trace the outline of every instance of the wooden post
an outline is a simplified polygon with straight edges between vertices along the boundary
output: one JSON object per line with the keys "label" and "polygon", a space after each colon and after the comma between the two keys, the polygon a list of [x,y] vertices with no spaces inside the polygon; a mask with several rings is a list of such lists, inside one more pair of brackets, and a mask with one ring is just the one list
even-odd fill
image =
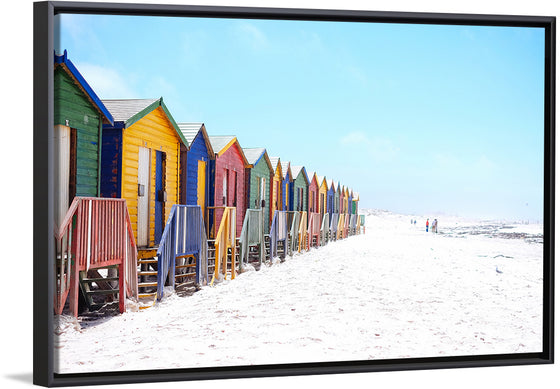
{"label": "wooden post", "polygon": [[126,299],[125,274],[125,263],[126,259],[124,257],[123,260],[118,266],[119,280],[119,310],[122,314],[126,311],[126,307],[125,303]]}

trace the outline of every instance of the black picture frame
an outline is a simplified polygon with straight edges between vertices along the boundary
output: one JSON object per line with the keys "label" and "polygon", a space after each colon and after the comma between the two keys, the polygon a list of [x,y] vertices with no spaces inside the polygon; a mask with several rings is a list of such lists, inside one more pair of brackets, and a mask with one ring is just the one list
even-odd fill
{"label": "black picture frame", "polygon": [[[554,249],[555,213],[555,76],[556,41],[555,17],[391,12],[243,7],[221,7],[178,5],[60,2],[55,1],[34,3],[33,94],[33,156],[33,206],[34,210],[33,245],[34,316],[33,321],[34,352],[33,359],[33,380],[35,384],[45,386],[67,386],[239,378],[393,371],[432,369],[549,364],[554,363]],[[53,113],[53,17],[57,12],[171,16],[187,16],[270,19],[416,23],[429,24],[513,26],[540,27],[545,28],[545,100],[544,233],[543,353],[514,354],[462,357],[439,357],[349,362],[334,362],[276,365],[182,369],[147,371],[71,374],[54,374],[53,369],[53,283],[53,242],[51,238],[52,226],[52,153]]]}

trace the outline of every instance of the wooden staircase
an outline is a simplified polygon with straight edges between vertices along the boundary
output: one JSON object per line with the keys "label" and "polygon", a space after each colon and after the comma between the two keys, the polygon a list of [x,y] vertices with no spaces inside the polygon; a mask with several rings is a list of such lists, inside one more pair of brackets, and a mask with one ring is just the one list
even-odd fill
{"label": "wooden staircase", "polygon": [[138,297],[140,305],[140,309],[144,309],[150,307],[155,303],[157,286],[157,266],[158,260],[154,257],[150,258],[146,258],[138,259],[138,290],[139,288]]}
{"label": "wooden staircase", "polygon": [[[119,278],[118,273],[118,266],[109,266],[104,268],[92,269],[88,271],[79,271],[79,281],[80,289],[84,298],[86,306],[89,312],[96,311],[104,307],[111,305],[108,309],[118,311],[118,297],[119,289],[118,282]],[[106,269],[109,275],[105,276],[101,275],[99,270]],[[109,270],[114,270],[115,275],[111,276]]]}

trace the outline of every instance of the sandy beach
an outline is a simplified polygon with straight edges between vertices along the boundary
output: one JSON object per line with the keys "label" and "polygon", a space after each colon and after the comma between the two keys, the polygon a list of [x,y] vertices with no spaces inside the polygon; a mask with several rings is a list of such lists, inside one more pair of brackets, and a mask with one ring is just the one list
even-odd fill
{"label": "sandy beach", "polygon": [[67,316],[57,317],[55,339],[56,371],[62,373],[246,365],[398,358],[539,352],[542,348],[542,225],[470,220],[453,217],[438,217],[438,233],[425,232],[426,216],[402,215],[373,210],[366,212],[366,233],[335,242],[263,267],[258,271],[246,271],[232,281],[226,281],[213,287],[206,287],[188,298],[172,294],[154,307],[143,311],[135,311],[133,303],[125,314],[91,321],[71,318]]}

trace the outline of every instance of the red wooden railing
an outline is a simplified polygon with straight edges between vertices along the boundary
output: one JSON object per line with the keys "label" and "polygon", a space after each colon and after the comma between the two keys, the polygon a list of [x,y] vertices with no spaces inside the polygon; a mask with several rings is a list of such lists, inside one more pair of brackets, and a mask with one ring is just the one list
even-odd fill
{"label": "red wooden railing", "polygon": [[61,314],[67,298],[70,297],[70,310],[73,315],[77,317],[78,307],[79,277],[80,271],[117,265],[119,276],[119,310],[124,313],[126,296],[137,298],[138,293],[137,278],[137,250],[125,199],[112,199],[85,197],[75,197],[59,229],[55,231],[56,253],[55,276],[56,274],[55,313]]}
{"label": "red wooden railing", "polygon": [[320,243],[319,241],[319,237],[321,225],[321,218],[320,220],[321,215],[318,213],[314,213],[309,213],[308,236],[308,247],[312,247],[314,238],[315,238],[315,246],[318,247]]}

